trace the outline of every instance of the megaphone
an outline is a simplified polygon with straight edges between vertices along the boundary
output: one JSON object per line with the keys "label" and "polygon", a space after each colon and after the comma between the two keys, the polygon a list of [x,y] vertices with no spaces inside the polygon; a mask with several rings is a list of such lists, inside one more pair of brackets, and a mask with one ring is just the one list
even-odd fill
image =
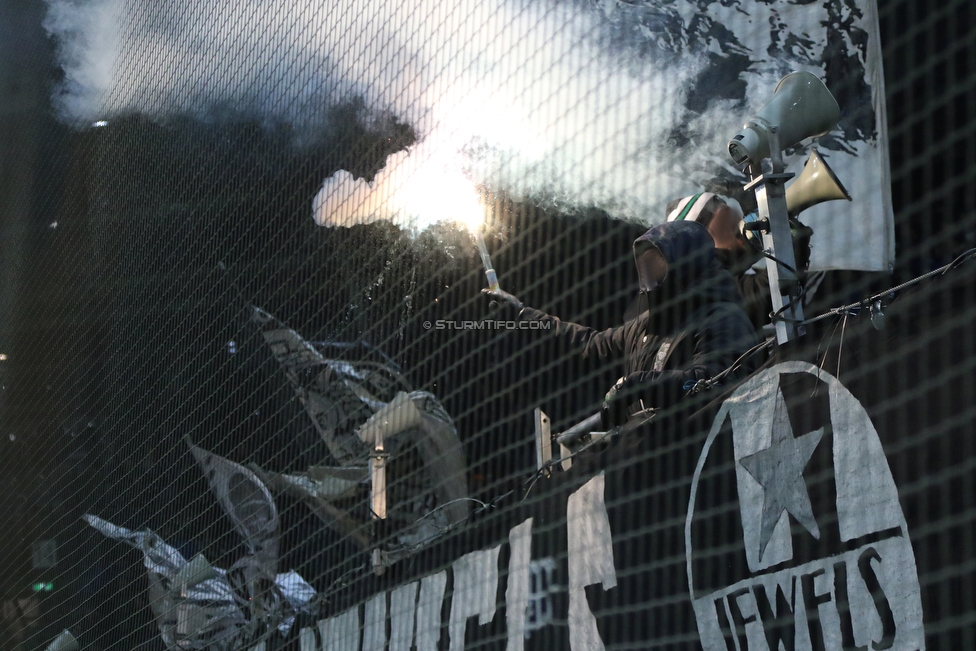
{"label": "megaphone", "polygon": [[785,76],[776,86],[773,97],[743,128],[728,144],[729,154],[738,166],[745,163],[756,164],[771,155],[768,134],[770,127],[778,127],[779,147],[785,149],[806,138],[822,135],[834,128],[840,118],[840,109],[835,99],[820,79],[811,73],[800,71]]}
{"label": "megaphone", "polygon": [[78,642],[70,632],[70,631],[66,629],[47,646],[45,651],[77,651],[79,648]]}
{"label": "megaphone", "polygon": [[813,149],[805,164],[803,170],[787,189],[785,194],[788,213],[790,217],[794,217],[806,209],[823,202],[843,199],[851,202],[852,197],[816,149]]}

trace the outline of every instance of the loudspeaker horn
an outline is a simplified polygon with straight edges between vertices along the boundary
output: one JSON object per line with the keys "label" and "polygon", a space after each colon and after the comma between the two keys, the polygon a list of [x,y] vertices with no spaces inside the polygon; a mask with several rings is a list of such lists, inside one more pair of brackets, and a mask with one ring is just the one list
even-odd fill
{"label": "loudspeaker horn", "polygon": [[70,631],[66,629],[59,635],[47,646],[45,651],[77,651],[79,648],[78,642],[70,632]]}
{"label": "loudspeaker horn", "polygon": [[834,200],[843,200],[851,201],[852,197],[816,149],[813,149],[805,164],[802,172],[790,185],[786,190],[786,198],[787,210],[790,217],[794,217],[806,209],[823,202]]}
{"label": "loudspeaker horn", "polygon": [[785,76],[776,86],[773,97],[743,128],[729,143],[728,148],[730,155],[737,165],[747,163],[755,164],[770,156],[768,132],[773,125],[779,129],[779,147],[784,150],[804,139],[822,135],[833,129],[840,117],[840,109],[835,99],[820,79],[811,73],[800,71]]}

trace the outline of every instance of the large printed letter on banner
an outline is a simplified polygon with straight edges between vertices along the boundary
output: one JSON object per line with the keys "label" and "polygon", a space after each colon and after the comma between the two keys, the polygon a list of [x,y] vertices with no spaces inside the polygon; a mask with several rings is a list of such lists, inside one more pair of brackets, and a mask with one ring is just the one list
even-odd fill
{"label": "large printed letter on banner", "polygon": [[337,616],[326,620],[320,620],[317,624],[321,640],[322,648],[331,651],[359,651],[360,633],[360,622],[358,605]]}
{"label": "large printed letter on banner", "polygon": [[390,651],[410,651],[413,644],[417,595],[419,583],[414,582],[392,590],[390,601],[391,628]]}
{"label": "large printed letter on banner", "polygon": [[506,651],[523,651],[527,608],[529,599],[530,580],[531,542],[533,520],[530,518],[511,530],[509,536],[511,551],[506,598],[506,618],[508,637]]}
{"label": "large printed letter on banner", "polygon": [[367,601],[365,607],[365,622],[362,647],[362,651],[384,651],[386,644],[386,593],[384,592]]}
{"label": "large printed letter on banner", "polygon": [[421,580],[420,596],[417,604],[416,615],[416,651],[437,651],[440,634],[441,613],[446,583],[446,572],[441,572]]}
{"label": "large printed letter on banner", "polygon": [[601,472],[570,496],[567,505],[568,562],[569,572],[569,623],[570,645],[572,651],[603,651],[605,647],[599,634],[595,617],[590,610],[584,589],[587,585],[602,583],[604,590],[614,588],[616,583],[610,527],[604,500],[605,477]]}
{"label": "large printed letter on banner", "polygon": [[497,546],[492,549],[474,552],[465,555],[453,564],[454,582],[454,591],[449,626],[451,651],[462,651],[464,647],[464,639],[467,619],[474,615],[479,615],[479,624],[484,625],[491,622],[495,613],[495,599],[498,581],[498,572],[497,563],[501,546]]}

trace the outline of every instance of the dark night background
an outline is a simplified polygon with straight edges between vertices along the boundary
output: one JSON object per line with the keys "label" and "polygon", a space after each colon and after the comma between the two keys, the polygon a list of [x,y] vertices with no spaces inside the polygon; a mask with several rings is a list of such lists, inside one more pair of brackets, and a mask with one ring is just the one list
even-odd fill
{"label": "dark night background", "polygon": [[[0,445],[0,600],[26,596],[35,582],[54,582],[54,592],[42,593],[40,620],[16,647],[12,627],[0,631],[0,649],[39,649],[68,626],[86,649],[163,649],[149,611],[140,554],[96,534],[78,519],[89,512],[129,528],[151,528],[188,556],[203,550],[215,565],[228,566],[240,553],[236,537],[181,440],[184,435],[216,453],[280,472],[326,461],[328,453],[246,315],[248,301],[269,311],[311,341],[365,343],[395,361],[415,388],[434,391],[453,417],[465,447],[472,495],[491,499],[535,468],[532,408],[543,407],[558,429],[593,413],[620,370],[582,362],[537,333],[426,331],[424,320],[480,318],[488,314],[481,263],[469,234],[441,224],[413,238],[388,224],[329,230],[314,226],[309,206],[323,179],[341,168],[370,179],[389,154],[413,142],[412,130],[394,120],[365,127],[356,103],[336,108],[330,122],[344,126],[314,144],[297,149],[287,128],[270,129],[245,120],[209,124],[177,119],[161,124],[130,116],[81,133],[56,122],[48,100],[59,73],[40,23],[45,6],[38,0],[1,0],[0,13],[0,284]],[[918,563],[929,649],[976,648],[976,502],[974,425],[976,397],[976,262],[903,293],[888,311],[886,329],[878,333],[863,317],[848,320],[840,362],[837,319],[812,330],[798,356],[820,359],[864,403],[881,435],[901,497]],[[970,116],[976,109],[975,7],[967,0],[930,2],[880,0],[898,256],[894,275],[832,272],[818,295],[820,308],[848,303],[947,263],[975,244],[976,133]],[[644,228],[595,214],[559,215],[493,196],[488,245],[503,285],[528,304],[600,328],[620,323],[636,282],[629,246]],[[282,568],[294,567],[321,591],[335,580],[348,551],[299,504],[279,501],[284,530]],[[31,543],[50,537],[58,540],[58,564],[44,571],[32,568]]]}

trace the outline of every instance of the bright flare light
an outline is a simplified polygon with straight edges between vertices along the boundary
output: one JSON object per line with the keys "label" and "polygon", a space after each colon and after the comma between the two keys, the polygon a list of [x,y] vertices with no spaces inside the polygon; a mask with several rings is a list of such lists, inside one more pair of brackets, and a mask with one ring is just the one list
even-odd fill
{"label": "bright flare light", "polygon": [[419,216],[426,222],[453,221],[464,226],[473,235],[484,267],[489,289],[497,292],[500,288],[483,236],[484,208],[473,183],[458,172],[440,171],[436,173],[422,173],[417,175],[404,190],[406,198],[405,203],[409,212]]}
{"label": "bright flare light", "polygon": [[496,273],[493,268],[483,235],[484,209],[474,184],[457,171],[449,171],[442,167],[433,171],[424,170],[416,175],[401,191],[404,205],[409,213],[417,216],[425,223],[451,221],[463,225],[474,237],[484,267],[489,289],[495,291],[500,289]]}
{"label": "bright flare light", "polygon": [[484,211],[473,183],[458,172],[449,172],[445,170],[429,171],[424,170],[417,174],[402,191],[406,208],[410,214],[419,217],[422,223],[433,223],[451,221],[464,225],[472,234],[480,230],[484,220]]}

